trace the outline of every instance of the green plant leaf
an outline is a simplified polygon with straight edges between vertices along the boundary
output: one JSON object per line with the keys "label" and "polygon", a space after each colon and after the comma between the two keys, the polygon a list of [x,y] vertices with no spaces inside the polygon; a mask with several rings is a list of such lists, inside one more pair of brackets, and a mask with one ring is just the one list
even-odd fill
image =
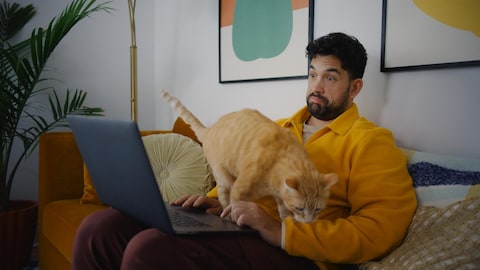
{"label": "green plant leaf", "polygon": [[[32,4],[22,7],[16,3],[10,4],[3,0],[0,6],[0,123],[0,212],[8,210],[11,187],[16,172],[22,160],[32,153],[37,145],[40,135],[55,128],[68,126],[64,116],[69,114],[100,115],[104,111],[100,108],[92,108],[84,107],[86,93],[82,90],[76,90],[71,93],[67,88],[65,99],[60,99],[56,91],[50,86],[39,88],[38,83],[45,84],[54,79],[42,77],[42,73],[46,68],[46,64],[50,56],[58,45],[74,26],[83,19],[98,11],[110,12],[108,5],[110,1],[98,4],[96,0],[73,0],[63,11],[59,16],[53,18],[46,28],[38,27],[32,30],[30,37],[15,44],[9,43],[10,39],[35,15],[35,9]],[[42,93],[48,94],[49,114],[44,110],[45,106],[40,106],[31,98]],[[11,156],[13,145],[16,140],[22,142],[23,148],[18,158],[12,161]]]}

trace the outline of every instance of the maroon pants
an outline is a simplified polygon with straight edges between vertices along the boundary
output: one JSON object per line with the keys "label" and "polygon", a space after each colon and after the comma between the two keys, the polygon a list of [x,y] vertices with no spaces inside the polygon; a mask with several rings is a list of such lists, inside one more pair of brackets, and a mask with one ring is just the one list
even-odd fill
{"label": "maroon pants", "polygon": [[90,215],[84,220],[78,230],[74,243],[72,265],[72,270],[117,269],[127,270],[170,269],[287,269],[318,269],[313,262],[304,258],[291,256],[281,249],[271,246],[257,236],[233,236],[229,235],[209,236],[177,236],[164,233],[156,229],[146,227],[124,214],[114,209],[109,208]]}

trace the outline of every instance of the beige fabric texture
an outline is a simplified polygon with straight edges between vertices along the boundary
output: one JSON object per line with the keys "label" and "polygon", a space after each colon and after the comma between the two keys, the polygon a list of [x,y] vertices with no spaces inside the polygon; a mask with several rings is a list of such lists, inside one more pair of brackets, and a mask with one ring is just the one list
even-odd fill
{"label": "beige fabric texture", "polygon": [[380,261],[364,263],[359,269],[377,270],[378,269],[386,270],[419,269],[453,269],[457,270],[464,269],[480,269],[480,197],[474,197],[452,204],[445,208],[439,208],[431,206],[422,206],[418,208],[416,213],[408,230],[408,233],[401,246],[394,250],[391,254]]}
{"label": "beige fabric texture", "polygon": [[207,161],[199,144],[187,137],[179,134],[171,133],[167,134],[155,134],[142,137],[146,150],[160,190],[165,201],[171,201],[185,194],[206,194],[214,185],[214,179],[210,172]]}

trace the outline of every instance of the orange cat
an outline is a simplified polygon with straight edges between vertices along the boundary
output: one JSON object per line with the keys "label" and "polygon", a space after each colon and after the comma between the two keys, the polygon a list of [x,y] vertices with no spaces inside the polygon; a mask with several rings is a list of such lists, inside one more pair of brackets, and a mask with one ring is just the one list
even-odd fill
{"label": "orange cat", "polygon": [[273,196],[276,200],[281,219],[291,214],[296,221],[308,223],[313,222],[324,207],[329,194],[329,188],[339,180],[336,174],[320,174],[311,161],[303,147],[289,130],[281,127],[257,111],[251,109],[247,109],[227,114],[221,118],[209,128],[205,127],[192,113],[185,108],[179,100],[162,90],[163,97],[187,124],[189,124],[202,144],[205,155],[211,167],[213,175],[217,183],[219,200],[224,208],[234,201],[254,201],[266,196]]}

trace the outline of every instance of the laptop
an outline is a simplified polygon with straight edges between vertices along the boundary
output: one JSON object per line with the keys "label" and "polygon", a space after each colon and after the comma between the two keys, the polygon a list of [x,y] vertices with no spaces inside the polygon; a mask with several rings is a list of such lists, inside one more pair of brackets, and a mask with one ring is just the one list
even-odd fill
{"label": "laptop", "polygon": [[218,216],[209,214],[199,209],[185,209],[179,206],[172,206],[165,202],[159,189],[145,149],[137,124],[133,121],[115,120],[97,117],[77,116],[66,116],[81,154],[90,174],[91,179],[102,202],[127,214],[145,224],[170,234],[204,234],[257,233],[252,229],[239,226],[227,219],[223,219]]}

